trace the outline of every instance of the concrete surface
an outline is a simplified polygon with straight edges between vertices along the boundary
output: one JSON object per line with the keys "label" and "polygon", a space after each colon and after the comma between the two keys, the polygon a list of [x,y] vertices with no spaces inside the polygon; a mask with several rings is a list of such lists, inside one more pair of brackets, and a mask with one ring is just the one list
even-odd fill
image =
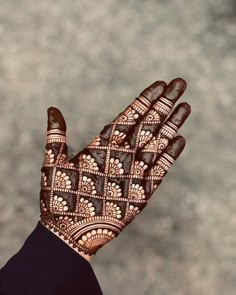
{"label": "concrete surface", "polygon": [[18,251],[28,235],[32,232],[39,218],[38,197],[41,165],[43,158],[46,124],[46,108],[52,105],[59,107],[65,115],[68,127],[68,139],[71,154],[78,151],[93,137],[144,88],[157,79],[169,80],[180,75],[188,81],[188,88],[182,100],[192,104],[192,115],[181,131],[187,140],[186,150],[171,170],[147,208],[120,236],[102,249],[92,263],[105,295],[133,294],[138,295],[223,295],[233,295],[236,291],[236,238],[235,234],[236,218],[236,186],[235,173],[236,127],[235,84],[236,70],[236,5],[233,0],[177,1],[135,0],[123,1],[105,0],[101,1],[43,0],[39,1],[21,0],[0,0],[0,217],[0,266],[4,265],[9,258]]}

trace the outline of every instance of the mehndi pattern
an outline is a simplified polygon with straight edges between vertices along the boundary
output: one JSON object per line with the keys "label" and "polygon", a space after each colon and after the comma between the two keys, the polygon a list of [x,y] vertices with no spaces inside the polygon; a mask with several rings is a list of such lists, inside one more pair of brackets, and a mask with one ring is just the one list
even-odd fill
{"label": "mehndi pattern", "polygon": [[170,153],[164,151],[175,136],[179,126],[168,120],[164,123],[173,106],[173,102],[165,97],[160,97],[153,103],[141,94],[133,103],[110,124],[106,126],[98,136],[94,138],[86,148],[71,159],[67,160],[66,128],[64,120],[60,112],[56,109],[50,110],[57,113],[63,123],[48,128],[46,150],[42,173],[40,198],[41,222],[44,225],[76,251],[90,256],[95,254],[99,248],[117,236],[127,224],[131,222],[143,209],[151,195],[157,187],[175,159]]}

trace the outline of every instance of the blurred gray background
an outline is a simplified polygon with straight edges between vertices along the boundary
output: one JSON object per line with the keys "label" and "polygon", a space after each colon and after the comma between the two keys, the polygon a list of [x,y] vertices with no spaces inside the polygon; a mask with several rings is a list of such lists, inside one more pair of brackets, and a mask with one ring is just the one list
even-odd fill
{"label": "blurred gray background", "polygon": [[234,0],[177,1],[171,0],[88,1],[48,0],[35,1],[25,0],[0,0],[0,217],[0,267],[4,265],[11,256],[17,252],[25,240],[35,227],[39,217],[38,197],[41,165],[43,160],[46,124],[46,109],[52,105],[61,109],[67,121],[70,152],[75,153],[83,147],[110,121],[134,99],[143,89],[156,80],[168,81],[180,76],[187,80],[188,88],[181,101],[188,101],[192,106],[192,115],[181,131],[187,140],[186,150],[171,170],[143,213],[117,238],[100,250],[92,264],[105,295],[183,295],[219,295],[236,293],[236,238],[235,234],[236,220],[236,181],[233,167],[236,163],[235,151],[236,147],[236,109],[235,102],[236,82],[236,4]]}

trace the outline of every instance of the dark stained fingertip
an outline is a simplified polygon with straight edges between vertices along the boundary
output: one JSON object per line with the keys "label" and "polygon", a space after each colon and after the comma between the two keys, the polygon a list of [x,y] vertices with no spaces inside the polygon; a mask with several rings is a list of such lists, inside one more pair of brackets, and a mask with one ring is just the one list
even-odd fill
{"label": "dark stained fingertip", "polygon": [[168,120],[169,121],[176,125],[179,129],[181,127],[189,115],[190,115],[191,111],[191,107],[188,103],[184,102],[185,103],[180,103],[175,109],[171,115]]}
{"label": "dark stained fingertip", "polygon": [[47,111],[48,115],[48,123],[47,130],[58,129],[63,130],[61,131],[66,131],[66,123],[62,114],[59,109],[58,109],[54,107],[49,107]]}
{"label": "dark stained fingertip", "polygon": [[174,103],[176,102],[183,93],[185,90],[187,86],[187,84],[185,80],[181,78],[177,78],[173,80],[172,80],[165,89],[163,93],[163,96],[169,99]]}
{"label": "dark stained fingertip", "polygon": [[165,151],[168,154],[173,158],[176,160],[179,156],[183,150],[186,144],[186,141],[184,137],[180,136],[176,136],[173,140],[167,147]]}
{"label": "dark stained fingertip", "polygon": [[163,81],[157,81],[142,91],[140,94],[141,95],[145,97],[152,102],[153,102],[159,98],[162,94],[166,86],[166,83]]}

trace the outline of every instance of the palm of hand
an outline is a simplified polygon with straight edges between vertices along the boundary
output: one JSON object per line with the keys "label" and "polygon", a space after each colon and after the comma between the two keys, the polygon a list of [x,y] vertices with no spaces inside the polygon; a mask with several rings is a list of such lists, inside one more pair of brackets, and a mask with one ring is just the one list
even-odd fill
{"label": "palm of hand", "polygon": [[54,233],[62,239],[77,252],[92,256],[102,246],[119,234],[126,225],[134,219],[137,214],[141,212],[150,197],[162,180],[162,178],[183,149],[185,142],[182,137],[175,137],[177,130],[183,123],[191,111],[187,103],[179,105],[171,116],[165,121],[174,103],[185,89],[184,85],[172,100],[163,97],[165,86],[163,82],[156,82],[142,92],[140,96],[122,113],[110,124],[104,127],[101,133],[82,151],[69,161],[67,157],[67,147],[65,137],[66,125],[61,113],[55,108],[49,108],[49,121],[45,159],[42,171],[42,177],[40,197],[41,211],[41,222]]}

